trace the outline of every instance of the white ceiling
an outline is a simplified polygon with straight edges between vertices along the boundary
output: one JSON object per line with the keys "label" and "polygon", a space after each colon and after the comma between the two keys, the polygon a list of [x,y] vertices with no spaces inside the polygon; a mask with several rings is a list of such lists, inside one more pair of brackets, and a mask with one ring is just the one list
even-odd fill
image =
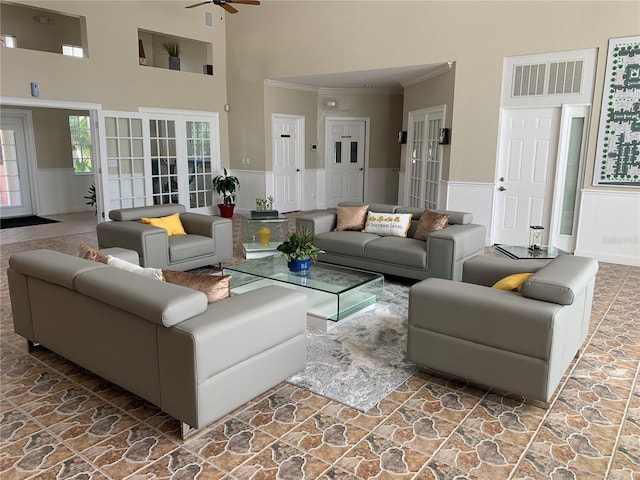
{"label": "white ceiling", "polygon": [[402,90],[404,84],[441,73],[448,69],[449,63],[440,63],[436,64],[407,66],[370,70],[299,76],[295,76],[276,79],[279,81],[299,85],[318,88],[368,88],[379,89]]}

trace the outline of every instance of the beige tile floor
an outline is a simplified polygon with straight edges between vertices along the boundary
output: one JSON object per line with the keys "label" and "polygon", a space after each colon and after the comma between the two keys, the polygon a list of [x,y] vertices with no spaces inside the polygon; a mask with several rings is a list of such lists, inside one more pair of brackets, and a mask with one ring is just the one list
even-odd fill
{"label": "beige tile floor", "polygon": [[465,479],[640,480],[640,268],[601,263],[597,278],[590,333],[580,356],[569,369],[548,410],[425,372],[417,373],[365,414],[283,382],[184,442],[179,440],[177,422],[147,403],[44,349],[29,354],[24,340],[13,333],[6,275],[7,259],[12,253],[38,248],[49,248],[73,254],[81,240],[95,241],[95,218],[91,212],[57,217],[61,224],[0,230],[0,478],[5,479],[277,479]]}

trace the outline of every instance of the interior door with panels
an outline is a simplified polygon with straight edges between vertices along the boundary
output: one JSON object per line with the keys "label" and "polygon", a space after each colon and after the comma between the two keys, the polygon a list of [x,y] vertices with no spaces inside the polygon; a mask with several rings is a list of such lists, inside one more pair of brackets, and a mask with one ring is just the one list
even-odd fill
{"label": "interior door with panels", "polygon": [[275,114],[272,117],[273,172],[274,178],[274,209],[284,213],[301,210],[301,174],[304,163],[303,149],[304,141],[304,117],[291,115]]}
{"label": "interior door with panels", "polygon": [[326,149],[327,175],[327,203],[329,208],[335,207],[339,203],[345,201],[357,201],[362,202],[364,198],[364,185],[365,159],[367,143],[366,133],[367,122],[363,119],[326,119]]}

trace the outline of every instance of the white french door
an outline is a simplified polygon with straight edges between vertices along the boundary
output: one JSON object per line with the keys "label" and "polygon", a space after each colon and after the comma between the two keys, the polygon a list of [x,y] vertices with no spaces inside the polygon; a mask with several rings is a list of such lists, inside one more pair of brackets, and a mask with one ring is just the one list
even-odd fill
{"label": "white french door", "polygon": [[364,201],[364,183],[366,158],[368,147],[368,119],[326,118],[325,132],[326,140],[325,145],[327,172],[327,204],[329,208],[335,207],[338,203],[345,201]]}
{"label": "white french door", "polygon": [[495,192],[494,243],[521,245],[527,245],[529,240],[529,227],[533,225],[544,226],[543,243],[548,243],[553,198],[560,113],[560,109],[552,107],[543,108],[529,108],[503,111],[501,141],[497,175],[498,179]]}
{"label": "white french door", "polygon": [[272,119],[273,168],[274,182],[274,209],[284,213],[301,210],[301,199],[302,172],[304,165],[304,116],[273,114]]}
{"label": "white french door", "polygon": [[213,175],[220,172],[218,119],[217,114],[203,115],[175,115],[156,113],[103,112],[101,116],[102,185],[104,194],[104,214],[106,219],[109,210],[140,206],[173,203],[181,203],[191,211],[210,214],[214,212],[214,204],[211,181]]}
{"label": "white french door", "polygon": [[442,153],[442,147],[439,143],[439,132],[444,125],[445,109],[444,105],[431,108],[409,112],[407,147],[408,160],[407,177],[407,195],[406,204],[413,207],[437,209],[439,205]]}
{"label": "white french door", "polygon": [[33,215],[31,196],[26,130],[25,122],[30,121],[26,114],[18,114],[14,115],[3,111],[0,120],[0,216],[4,218],[9,217]]}

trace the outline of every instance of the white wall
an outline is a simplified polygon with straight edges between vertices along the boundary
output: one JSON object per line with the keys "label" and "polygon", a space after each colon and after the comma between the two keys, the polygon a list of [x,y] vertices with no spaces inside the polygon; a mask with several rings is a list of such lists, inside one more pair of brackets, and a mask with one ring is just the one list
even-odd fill
{"label": "white wall", "polygon": [[72,168],[67,169],[53,168],[38,168],[37,175],[38,193],[37,191],[38,203],[37,214],[44,215],[68,213],[89,210],[94,208],[85,204],[88,200],[83,197],[89,195],[88,191],[94,180],[93,175],[75,175]]}

